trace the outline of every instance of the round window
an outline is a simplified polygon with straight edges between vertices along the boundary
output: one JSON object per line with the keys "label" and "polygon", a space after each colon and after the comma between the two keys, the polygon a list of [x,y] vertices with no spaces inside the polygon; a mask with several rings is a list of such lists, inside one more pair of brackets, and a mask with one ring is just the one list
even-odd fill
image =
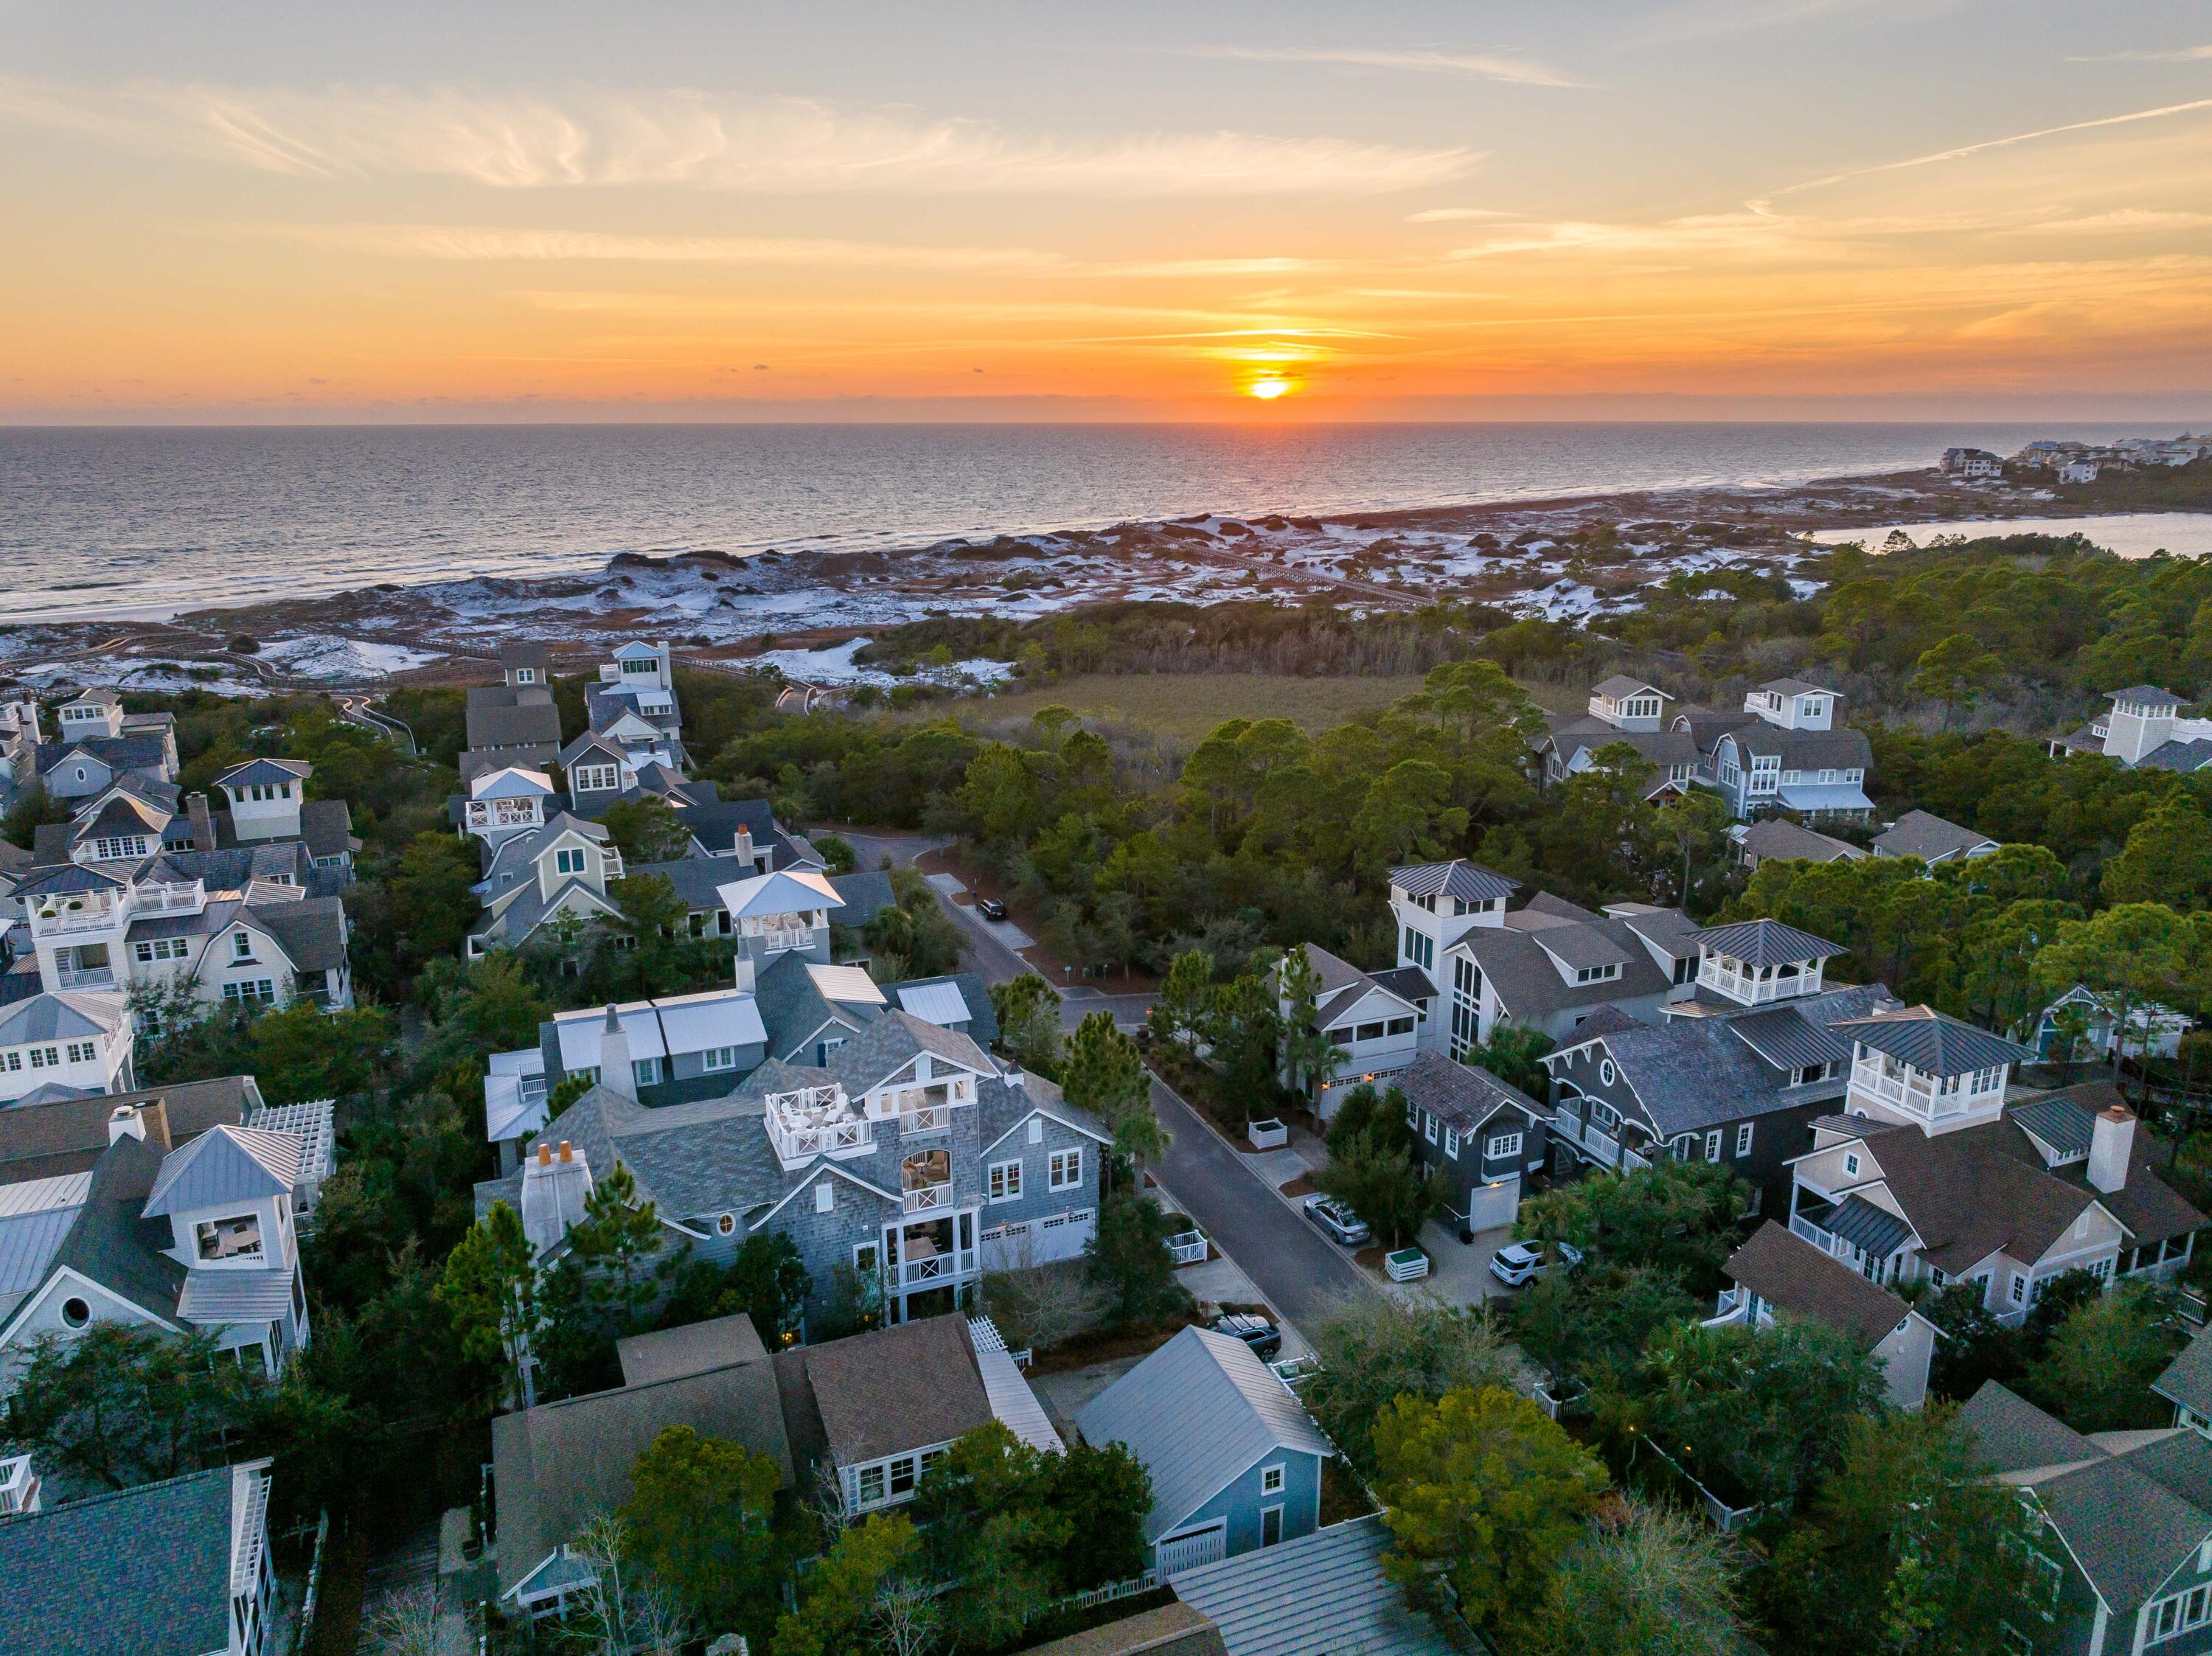
{"label": "round window", "polygon": [[1609,1086],[1614,1083],[1616,1077],[1615,1066],[1610,1058],[1601,1061],[1599,1072],[1601,1084]]}
{"label": "round window", "polygon": [[726,1236],[733,1234],[736,1225],[733,1215],[726,1213],[720,1216],[716,1222],[716,1229],[719,1234]]}
{"label": "round window", "polygon": [[82,1328],[89,1322],[91,1314],[90,1307],[87,1301],[81,1297],[72,1296],[63,1302],[60,1313],[64,1321],[70,1328]]}

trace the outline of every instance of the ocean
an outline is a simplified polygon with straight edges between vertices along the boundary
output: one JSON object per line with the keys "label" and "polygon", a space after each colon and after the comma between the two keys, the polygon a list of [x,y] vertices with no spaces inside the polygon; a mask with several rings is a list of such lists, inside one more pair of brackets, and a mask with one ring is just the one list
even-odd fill
{"label": "ocean", "polygon": [[1772,485],[1929,464],[1951,444],[2010,451],[2036,436],[2112,439],[2138,428],[1952,424],[1616,423],[1279,427],[863,425],[572,426],[0,429],[0,612],[13,621],[142,615],[478,575],[527,578],[590,573],[618,551],[900,549],[953,537],[1082,527],[1210,513],[1308,515],[1694,485]]}

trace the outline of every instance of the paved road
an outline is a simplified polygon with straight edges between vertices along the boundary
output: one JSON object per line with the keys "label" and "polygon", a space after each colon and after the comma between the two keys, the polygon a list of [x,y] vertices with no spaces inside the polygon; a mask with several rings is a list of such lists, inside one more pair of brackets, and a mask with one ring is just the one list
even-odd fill
{"label": "paved road", "polygon": [[1154,1107],[1173,1141],[1158,1175],[1176,1200],[1255,1282],[1281,1316],[1307,1332],[1343,1303],[1377,1291],[1342,1251],[1284,1204],[1179,1096],[1155,1077],[1152,1094]]}

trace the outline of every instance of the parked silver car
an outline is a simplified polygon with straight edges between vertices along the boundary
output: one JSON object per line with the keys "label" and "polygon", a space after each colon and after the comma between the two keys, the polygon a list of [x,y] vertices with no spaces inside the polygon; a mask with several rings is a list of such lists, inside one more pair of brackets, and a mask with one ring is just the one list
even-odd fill
{"label": "parked silver car", "polygon": [[1334,1240],[1344,1246],[1356,1247],[1371,1240],[1370,1228],[1353,1210],[1340,1202],[1324,1195],[1316,1194],[1307,1198],[1304,1204],[1304,1211]]}

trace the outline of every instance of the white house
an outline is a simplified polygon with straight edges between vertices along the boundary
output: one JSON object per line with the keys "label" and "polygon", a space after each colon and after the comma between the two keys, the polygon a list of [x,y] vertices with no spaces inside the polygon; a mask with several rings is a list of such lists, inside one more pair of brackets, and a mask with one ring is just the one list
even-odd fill
{"label": "white house", "polygon": [[[1414,997],[1419,986],[1407,981],[1407,974],[1368,974],[1313,943],[1302,946],[1317,981],[1314,1023],[1342,1053],[1327,1076],[1312,1078],[1309,1083],[1317,1113],[1326,1121],[1351,1088],[1364,1084],[1388,1087],[1391,1077],[1408,1068],[1419,1047],[1423,1010]],[[1276,982],[1279,1010],[1287,1019],[1292,1008],[1279,968]]]}
{"label": "white house", "polygon": [[548,775],[541,771],[511,766],[487,771],[471,779],[466,795],[457,802],[458,832],[479,840],[489,852],[523,833],[544,826],[555,810],[556,793]]}
{"label": "white house", "polygon": [[824,964],[830,963],[830,914],[847,906],[828,876],[814,867],[795,866],[720,884],[716,889],[729,923],[723,934],[734,936],[739,943],[741,986],[750,986],[744,967],[758,968],[780,954],[794,950]]}
{"label": "white house", "polygon": [[475,889],[485,903],[483,913],[465,946],[472,959],[498,948],[520,949],[549,924],[569,916],[580,923],[618,917],[619,911],[608,894],[608,883],[625,872],[621,852],[603,826],[562,811],[544,825],[504,838],[490,854],[484,877]]}
{"label": "white house", "polygon": [[42,992],[0,1007],[0,1104],[36,1102],[46,1098],[130,1091],[134,1085],[135,1021],[124,996],[111,990],[76,989]]}
{"label": "white house", "polygon": [[2050,743],[2054,757],[2070,753],[2098,753],[2130,768],[2152,767],[2191,773],[2212,765],[2212,719],[2180,717],[2180,697],[2156,686],[2139,685],[2108,694],[2112,707],[2090,724]]}
{"label": "white house", "polygon": [[1874,807],[1863,791],[1871,762],[1871,746],[1863,731],[1834,725],[1840,697],[1836,692],[1800,680],[1785,678],[1768,682],[1746,695],[1743,710],[1753,717],[1733,724],[1712,742],[1702,777],[1718,790],[1740,820],[1780,810],[1810,817],[1865,821]]}

